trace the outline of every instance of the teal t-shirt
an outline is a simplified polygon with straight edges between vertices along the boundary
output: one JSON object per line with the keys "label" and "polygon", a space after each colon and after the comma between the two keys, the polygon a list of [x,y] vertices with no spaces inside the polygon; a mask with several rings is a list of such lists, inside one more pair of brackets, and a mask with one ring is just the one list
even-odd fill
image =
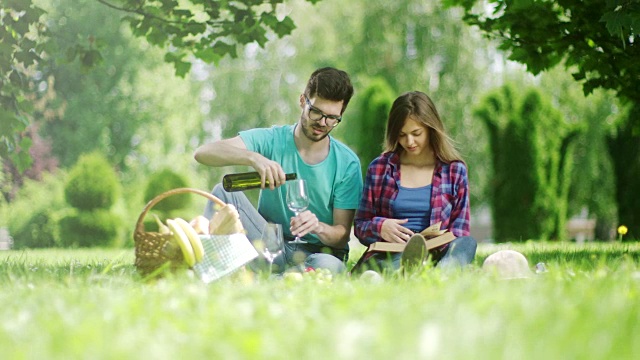
{"label": "teal t-shirt", "polygon": [[[278,162],[286,173],[297,173],[298,178],[306,180],[310,201],[309,210],[315,214],[321,222],[333,225],[333,209],[357,209],[359,203],[363,185],[362,180],[360,162],[356,154],[345,145],[330,136],[330,149],[327,158],[315,165],[306,164],[301,157],[295,145],[294,138],[295,125],[275,126],[268,128],[260,128],[239,132],[240,136],[249,150],[259,153],[269,159]],[[261,191],[258,204],[258,211],[269,222],[284,224],[283,229],[285,236],[291,237],[288,224],[294,213],[286,207],[286,186],[281,186],[273,190],[266,189]],[[318,237],[313,234],[308,234],[303,238],[311,244],[320,244]]]}

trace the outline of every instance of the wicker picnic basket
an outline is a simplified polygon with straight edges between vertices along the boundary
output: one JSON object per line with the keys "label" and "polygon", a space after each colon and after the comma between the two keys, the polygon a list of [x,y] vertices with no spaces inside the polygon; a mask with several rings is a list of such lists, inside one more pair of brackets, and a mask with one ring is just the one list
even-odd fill
{"label": "wicker picnic basket", "polygon": [[170,196],[179,194],[192,193],[200,195],[212,201],[219,206],[227,205],[221,200],[209,193],[201,190],[189,188],[177,188],[165,192],[155,197],[146,204],[137,221],[134,232],[135,252],[135,265],[138,271],[143,275],[149,274],[163,267],[173,270],[186,267],[180,247],[175,246],[171,246],[172,235],[146,231],[143,222],[147,214],[151,208],[164,199]]}

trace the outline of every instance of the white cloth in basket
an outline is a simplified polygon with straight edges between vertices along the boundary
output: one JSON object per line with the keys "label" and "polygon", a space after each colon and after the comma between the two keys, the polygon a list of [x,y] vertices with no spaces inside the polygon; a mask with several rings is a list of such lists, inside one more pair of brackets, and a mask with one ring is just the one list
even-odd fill
{"label": "white cloth in basket", "polygon": [[200,235],[205,254],[202,260],[192,267],[195,272],[204,283],[209,283],[232,273],[240,268],[252,260],[259,256],[256,250],[244,234],[239,233],[228,235]]}

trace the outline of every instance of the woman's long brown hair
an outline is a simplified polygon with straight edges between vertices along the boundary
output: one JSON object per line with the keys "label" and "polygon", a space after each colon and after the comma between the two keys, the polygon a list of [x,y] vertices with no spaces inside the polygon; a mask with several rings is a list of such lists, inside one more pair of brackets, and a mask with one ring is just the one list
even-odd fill
{"label": "woman's long brown hair", "polygon": [[433,102],[426,94],[419,91],[413,91],[402,94],[395,100],[391,108],[387,124],[385,142],[385,151],[401,152],[402,148],[398,140],[399,135],[406,119],[410,117],[414,120],[419,122],[429,129],[429,141],[433,149],[436,158],[445,163],[450,163],[453,161],[463,161],[462,157],[455,147],[454,142],[446,132],[444,125]]}

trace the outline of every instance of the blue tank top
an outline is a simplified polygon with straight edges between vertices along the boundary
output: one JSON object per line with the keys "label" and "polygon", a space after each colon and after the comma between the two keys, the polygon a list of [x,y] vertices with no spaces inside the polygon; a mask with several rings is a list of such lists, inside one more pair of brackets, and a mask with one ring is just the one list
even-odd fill
{"label": "blue tank top", "polygon": [[399,185],[398,193],[393,204],[393,210],[394,218],[399,219],[406,219],[410,220],[404,226],[415,232],[420,232],[430,225],[431,203],[430,205],[432,184],[426,186],[415,188],[407,188]]}

